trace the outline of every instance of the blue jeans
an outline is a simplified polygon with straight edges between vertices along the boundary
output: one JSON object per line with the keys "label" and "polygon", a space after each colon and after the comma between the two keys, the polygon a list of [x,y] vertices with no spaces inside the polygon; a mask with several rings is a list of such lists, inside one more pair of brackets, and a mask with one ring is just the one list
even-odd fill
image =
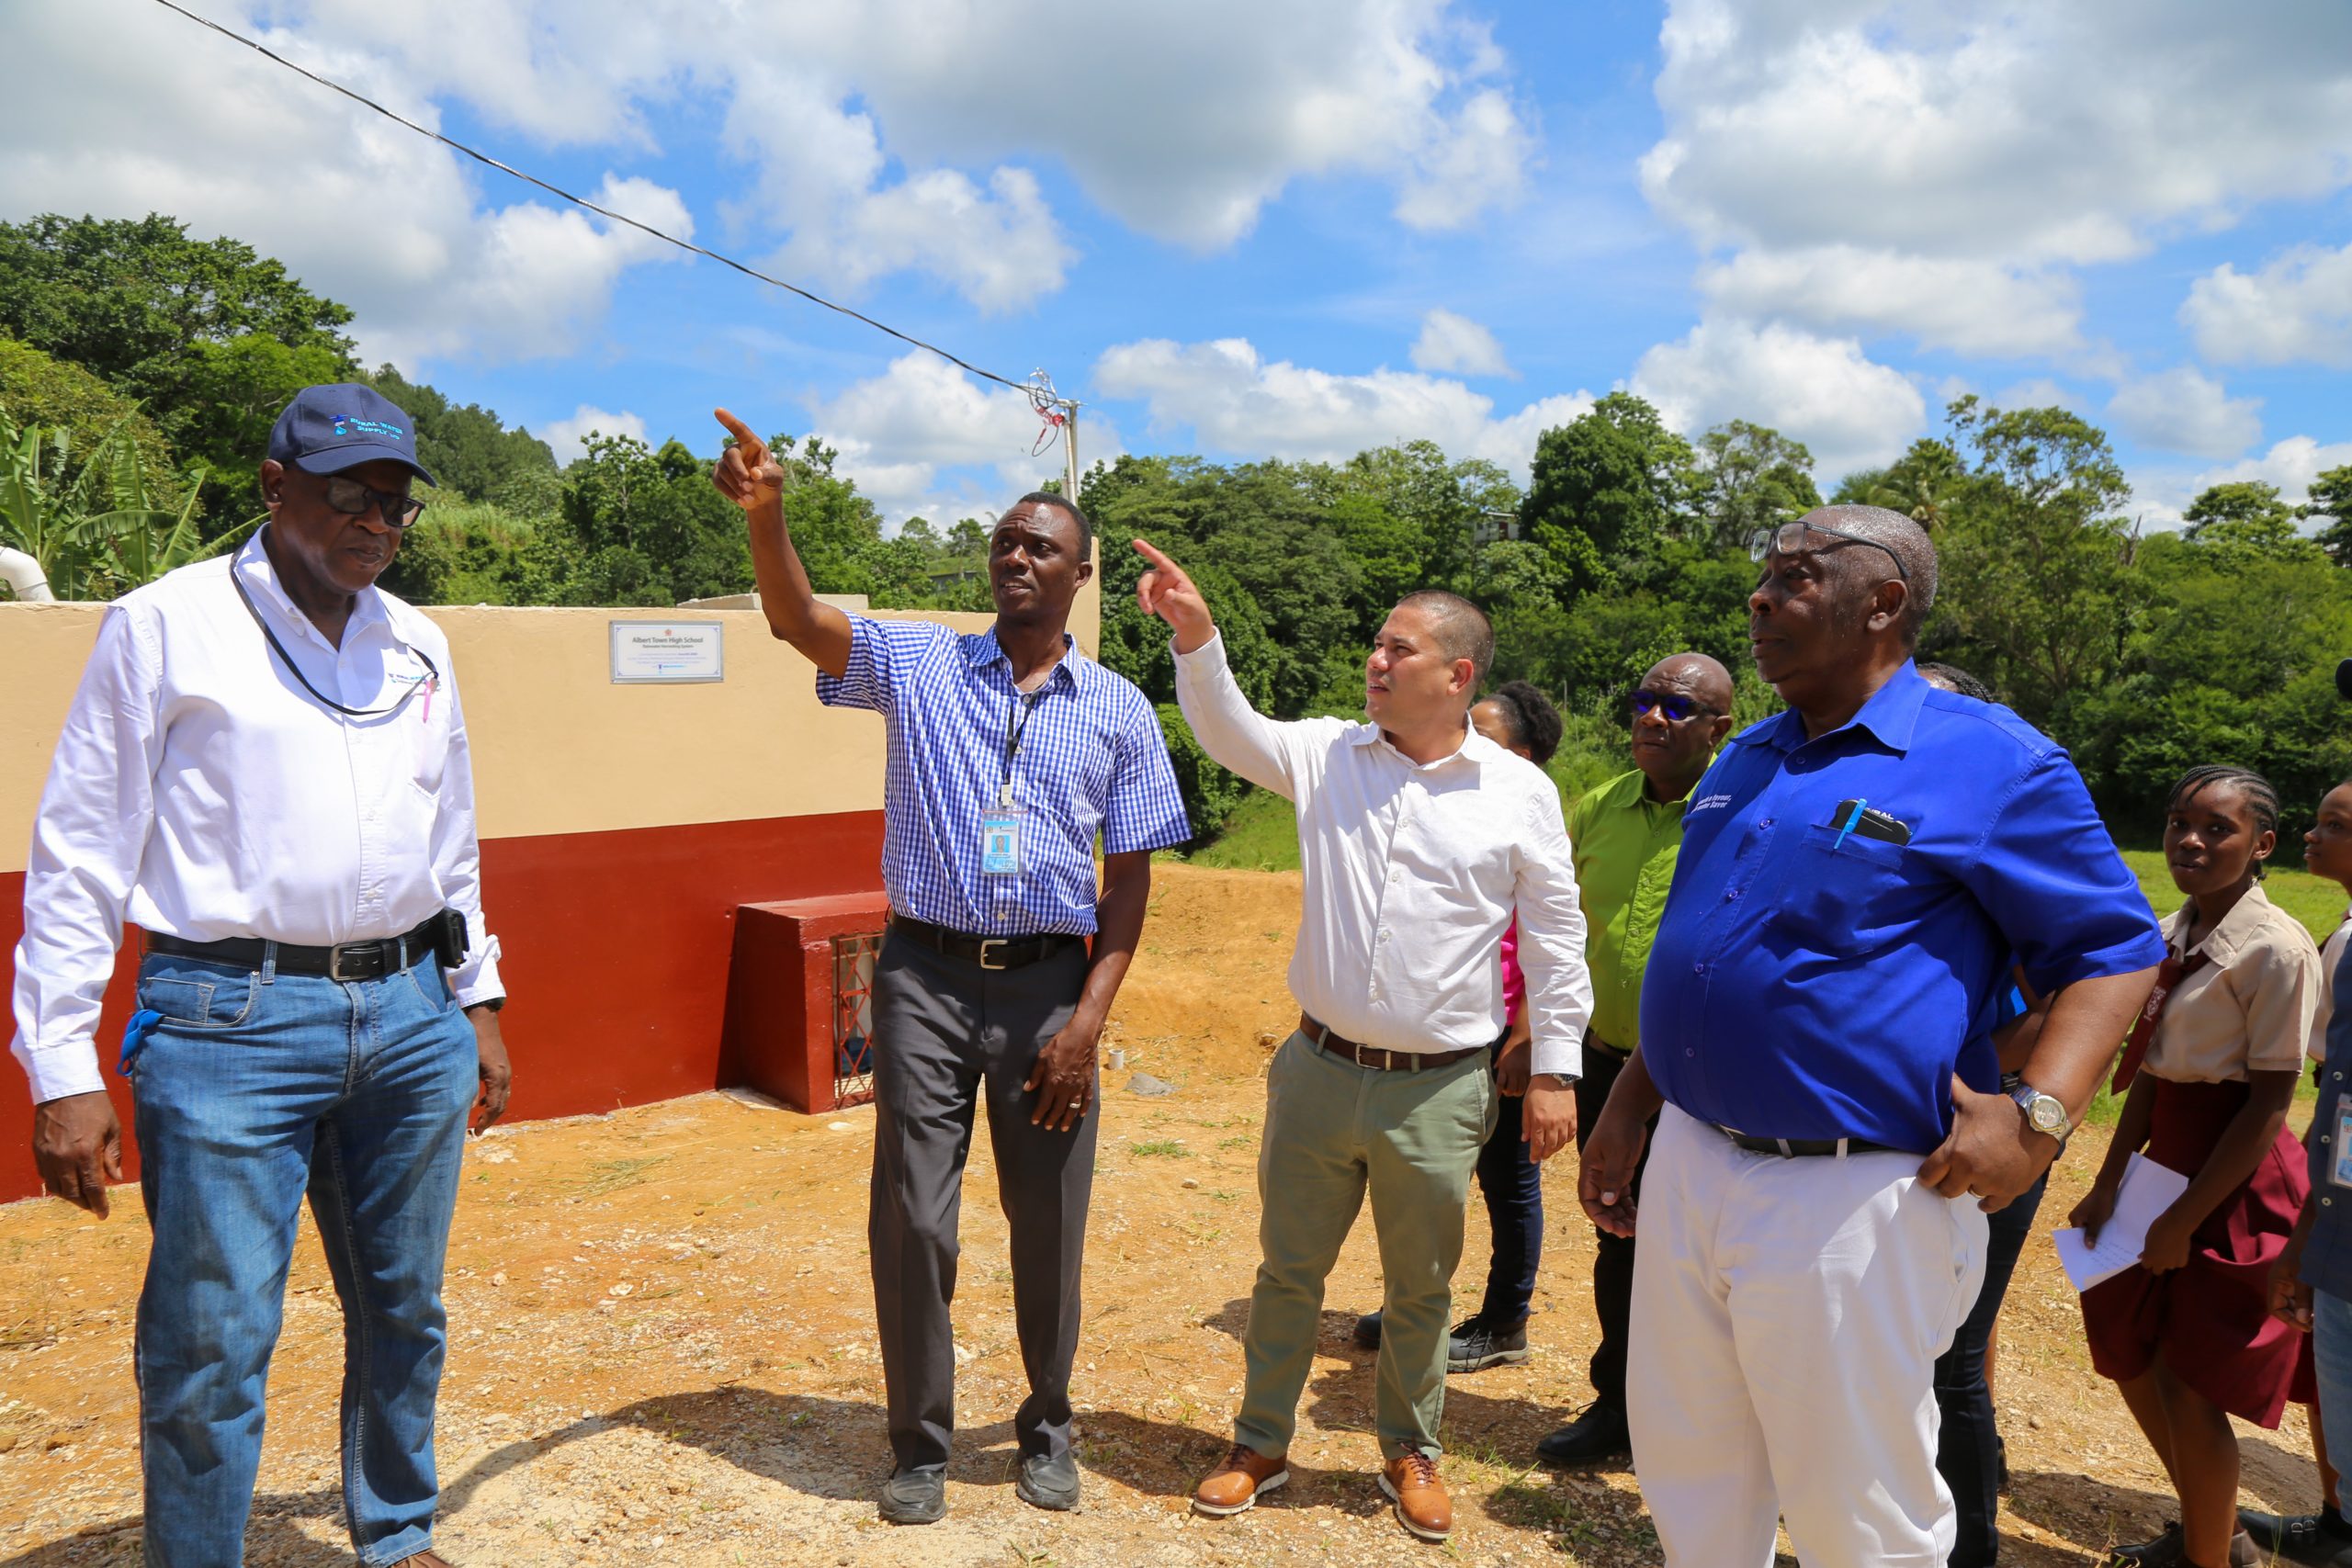
{"label": "blue jeans", "polygon": [[[2352,1433],[2352,1301],[2316,1290],[2312,1291],[2312,1345],[2323,1429],[2332,1436],[2338,1431]],[[2352,1510],[2352,1478],[2339,1481],[2339,1495],[2334,1500],[2340,1509]]]}
{"label": "blue jeans", "polygon": [[238,1568],[261,1452],[266,1374],[277,1335],[300,1208],[307,1192],[344,1313],[346,1353],[341,1425],[345,1518],[361,1562],[376,1568],[427,1549],[437,1495],[432,1448],[435,1404],[446,1348],[441,1282],[469,1111],[479,1077],[472,1031],[430,956],[407,972],[352,984],[151,953],[140,969],[139,1005],[164,1017],[131,1063],[142,1194],[154,1238],[138,1311],[134,1361],[140,1393],[148,1568]]}
{"label": "blue jeans", "polygon": [[2030,1237],[2047,1187],[2047,1174],[2003,1209],[1989,1215],[1985,1273],[1977,1302],[1934,1369],[1934,1392],[1941,1413],[1937,1467],[1954,1497],[1958,1517],[1957,1535],[1948,1568],[1990,1568],[1997,1560],[1997,1489],[2002,1445],[1985,1375],[1985,1351],[2017,1263]]}
{"label": "blue jeans", "polygon": [[[1481,1148],[1475,1172],[1490,1222],[1492,1249],[1484,1297],[1474,1319],[1493,1331],[1507,1331],[1527,1319],[1537,1276],[1543,1235],[1541,1167],[1531,1157],[1523,1134],[1522,1099],[1498,1096],[1496,1125]],[[1500,1042],[1492,1050],[1499,1056]]]}

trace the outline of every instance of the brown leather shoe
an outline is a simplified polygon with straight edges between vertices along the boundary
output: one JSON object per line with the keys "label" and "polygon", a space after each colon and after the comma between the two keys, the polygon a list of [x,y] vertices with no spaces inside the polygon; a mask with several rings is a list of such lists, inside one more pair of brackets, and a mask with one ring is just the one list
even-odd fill
{"label": "brown leather shoe", "polygon": [[1441,1543],[1449,1538],[1453,1526],[1450,1498],[1440,1476],[1436,1459],[1414,1450],[1389,1461],[1379,1482],[1383,1492],[1395,1500],[1396,1518],[1409,1533],[1424,1540]]}
{"label": "brown leather shoe", "polygon": [[1267,1457],[1237,1441],[1219,1468],[1199,1484],[1192,1506],[1202,1514],[1219,1517],[1229,1516],[1250,1508],[1262,1495],[1284,1484],[1288,1478],[1285,1456]]}
{"label": "brown leather shoe", "polygon": [[434,1551],[428,1550],[406,1558],[392,1565],[392,1568],[453,1568]]}

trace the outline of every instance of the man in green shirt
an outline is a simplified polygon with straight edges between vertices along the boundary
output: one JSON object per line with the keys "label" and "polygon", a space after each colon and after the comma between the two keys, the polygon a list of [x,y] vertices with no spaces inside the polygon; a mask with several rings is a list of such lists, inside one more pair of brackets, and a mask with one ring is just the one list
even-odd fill
{"label": "man in green shirt", "polygon": [[[1655,664],[1630,697],[1634,769],[1584,794],[1567,817],[1581,906],[1587,924],[1587,958],[1594,991],[1594,1011],[1585,1043],[1583,1075],[1577,1084],[1579,1150],[1588,1127],[1597,1122],[1623,1065],[1639,1041],[1639,1010],[1645,965],[1668,894],[1682,837],[1684,804],[1732,727],[1733,682],[1724,666],[1702,654],[1682,652]],[[1581,1416],[1538,1443],[1537,1459],[1555,1466],[1584,1465],[1630,1454],[1624,1400],[1625,1354],[1635,1242],[1598,1231],[1593,1288],[1601,1339],[1589,1368],[1597,1398]]]}

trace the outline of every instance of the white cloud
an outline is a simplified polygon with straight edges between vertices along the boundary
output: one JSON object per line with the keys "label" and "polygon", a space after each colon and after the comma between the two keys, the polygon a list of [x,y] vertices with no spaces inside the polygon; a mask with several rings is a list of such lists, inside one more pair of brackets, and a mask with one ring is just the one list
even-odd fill
{"label": "white cloud", "polygon": [[2307,435],[2295,435],[2274,444],[2265,454],[2200,474],[2194,482],[2196,491],[2217,483],[2251,480],[2278,485],[2283,500],[2298,505],[2308,499],[2310,484],[2320,473],[2352,463],[2352,441],[2323,444]]}
{"label": "white cloud", "polygon": [[[1063,447],[1058,437],[1035,453],[1042,423],[1024,395],[980,382],[930,355],[915,351],[894,360],[883,374],[854,383],[837,397],[811,404],[811,432],[837,450],[836,471],[855,480],[892,527],[917,514],[943,524],[967,514],[991,514],[1014,497],[1064,473]],[[1122,448],[1115,427],[1100,417],[1084,413],[1080,430],[1082,465],[1115,459]],[[969,469],[989,469],[995,486],[983,489]]]}
{"label": "white cloud", "polygon": [[2336,368],[2352,368],[2352,245],[2335,251],[2306,243],[2274,257],[2255,273],[2240,273],[2229,263],[2194,282],[2179,315],[2193,334],[2200,355],[2215,363],[2278,365],[2305,359]]}
{"label": "white cloud", "polygon": [[2060,353],[2072,347],[2079,313],[2070,268],[2132,257],[2182,230],[2223,228],[2266,199],[2322,197],[2352,180],[2352,7],[2256,0],[2222,19],[2204,0],[2086,0],[2064,6],[2019,6],[2007,0],[1670,0],[1656,89],[1665,131],[1640,162],[1649,199],[1711,249],[1738,253],[1704,280],[1724,310],[1787,317],[1815,327],[1903,332],[1970,354]]}
{"label": "white cloud", "polygon": [[[654,145],[648,110],[684,99],[716,111],[729,147],[754,165],[750,188],[728,208],[801,276],[847,288],[907,270],[934,276],[988,310],[1019,308],[1058,288],[1073,256],[1025,159],[1056,161],[1100,205],[1135,229],[1191,248],[1215,251],[1248,233],[1265,205],[1298,178],[1364,175],[1392,187],[1396,220],[1418,230],[1455,229],[1521,197],[1539,143],[1527,109],[1507,86],[1507,60],[1485,28],[1455,17],[1451,0],[1193,0],[1185,6],[1091,6],[1056,14],[1050,26],[1010,25],[999,8],[920,0],[741,0],[718,13],[697,0],[408,0],[397,6],[324,0],[288,15],[282,35],[305,62],[363,60],[402,85],[401,99],[454,96],[495,125],[555,143]],[[92,103],[119,98],[119,77],[84,70],[73,84]],[[117,36],[78,0],[35,0],[80,16],[84,36],[113,44]],[[167,61],[209,44],[168,17]],[[139,128],[118,126],[101,139],[134,141]]]}
{"label": "white cloud", "polygon": [[1418,369],[1433,372],[1452,372],[1465,375],[1515,377],[1499,343],[1488,328],[1466,317],[1442,308],[1434,308],[1424,315],[1421,330],[1410,351],[1410,361]]}
{"label": "white cloud", "polygon": [[1927,347],[1946,347],[1965,355],[2007,356],[2057,353],[2079,347],[2080,288],[2071,276],[2047,271],[2019,271],[1988,260],[1915,256],[1890,250],[1831,244],[1780,252],[1749,250],[1702,267],[1698,280],[1714,312],[1753,319],[1786,317],[1815,324],[1912,335]]}
{"label": "white cloud", "polygon": [[1668,423],[1690,434],[1738,417],[1769,426],[1808,446],[1825,479],[1892,460],[1923,427],[1927,410],[1919,390],[1902,373],[1867,358],[1854,339],[1818,337],[1778,322],[1759,327],[1738,321],[1703,321],[1680,341],[1654,346],[1640,359],[1631,380],[1632,390],[1654,402]]}
{"label": "white cloud", "polygon": [[560,467],[569,464],[585,455],[585,440],[589,435],[628,436],[643,441],[648,428],[643,419],[631,412],[610,412],[584,403],[578,406],[571,416],[549,422],[537,433],[551,448]]}
{"label": "white cloud", "polygon": [[[517,357],[575,352],[603,316],[628,268],[676,252],[623,226],[531,201],[488,207],[454,154],[150,6],[99,13],[70,0],[36,0],[10,10],[11,85],[0,102],[0,215],[16,218],[46,210],[118,216],[173,212],[198,237],[231,234],[281,260],[311,288],[354,307],[362,355],[413,363],[419,355]],[[429,126],[438,118],[380,58],[308,46],[298,52]],[[692,228],[683,202],[664,186],[607,175],[598,195],[614,208],[668,226]]]}
{"label": "white cloud", "polygon": [[1498,463],[1524,481],[1539,432],[1575,418],[1593,406],[1590,395],[1582,391],[1543,399],[1503,419],[1493,418],[1494,401],[1456,379],[1383,368],[1362,374],[1341,374],[1262,358],[1250,342],[1238,338],[1187,344],[1157,338],[1113,346],[1095,367],[1094,384],[1106,396],[1144,400],[1156,427],[1188,426],[1199,446],[1214,453],[1336,462],[1372,447],[1426,437],[1454,458],[1480,457]]}
{"label": "white cloud", "polygon": [[2211,459],[2233,457],[2258,440],[2261,434],[2260,399],[2231,399],[2222,384],[2189,367],[2182,367],[2124,382],[2108,405],[2108,414],[2121,433],[2136,444]]}

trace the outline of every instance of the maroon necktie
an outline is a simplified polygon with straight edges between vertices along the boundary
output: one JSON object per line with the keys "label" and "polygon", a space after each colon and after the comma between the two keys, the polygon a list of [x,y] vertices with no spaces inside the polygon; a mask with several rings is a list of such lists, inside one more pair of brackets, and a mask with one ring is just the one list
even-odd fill
{"label": "maroon necktie", "polygon": [[2189,976],[2211,960],[2202,951],[2186,957],[2169,955],[2161,963],[2156,979],[2123,1051],[2109,1088],[2117,1095],[2125,1091],[2137,1074],[2154,1034],[2162,1014],[2173,992]]}

